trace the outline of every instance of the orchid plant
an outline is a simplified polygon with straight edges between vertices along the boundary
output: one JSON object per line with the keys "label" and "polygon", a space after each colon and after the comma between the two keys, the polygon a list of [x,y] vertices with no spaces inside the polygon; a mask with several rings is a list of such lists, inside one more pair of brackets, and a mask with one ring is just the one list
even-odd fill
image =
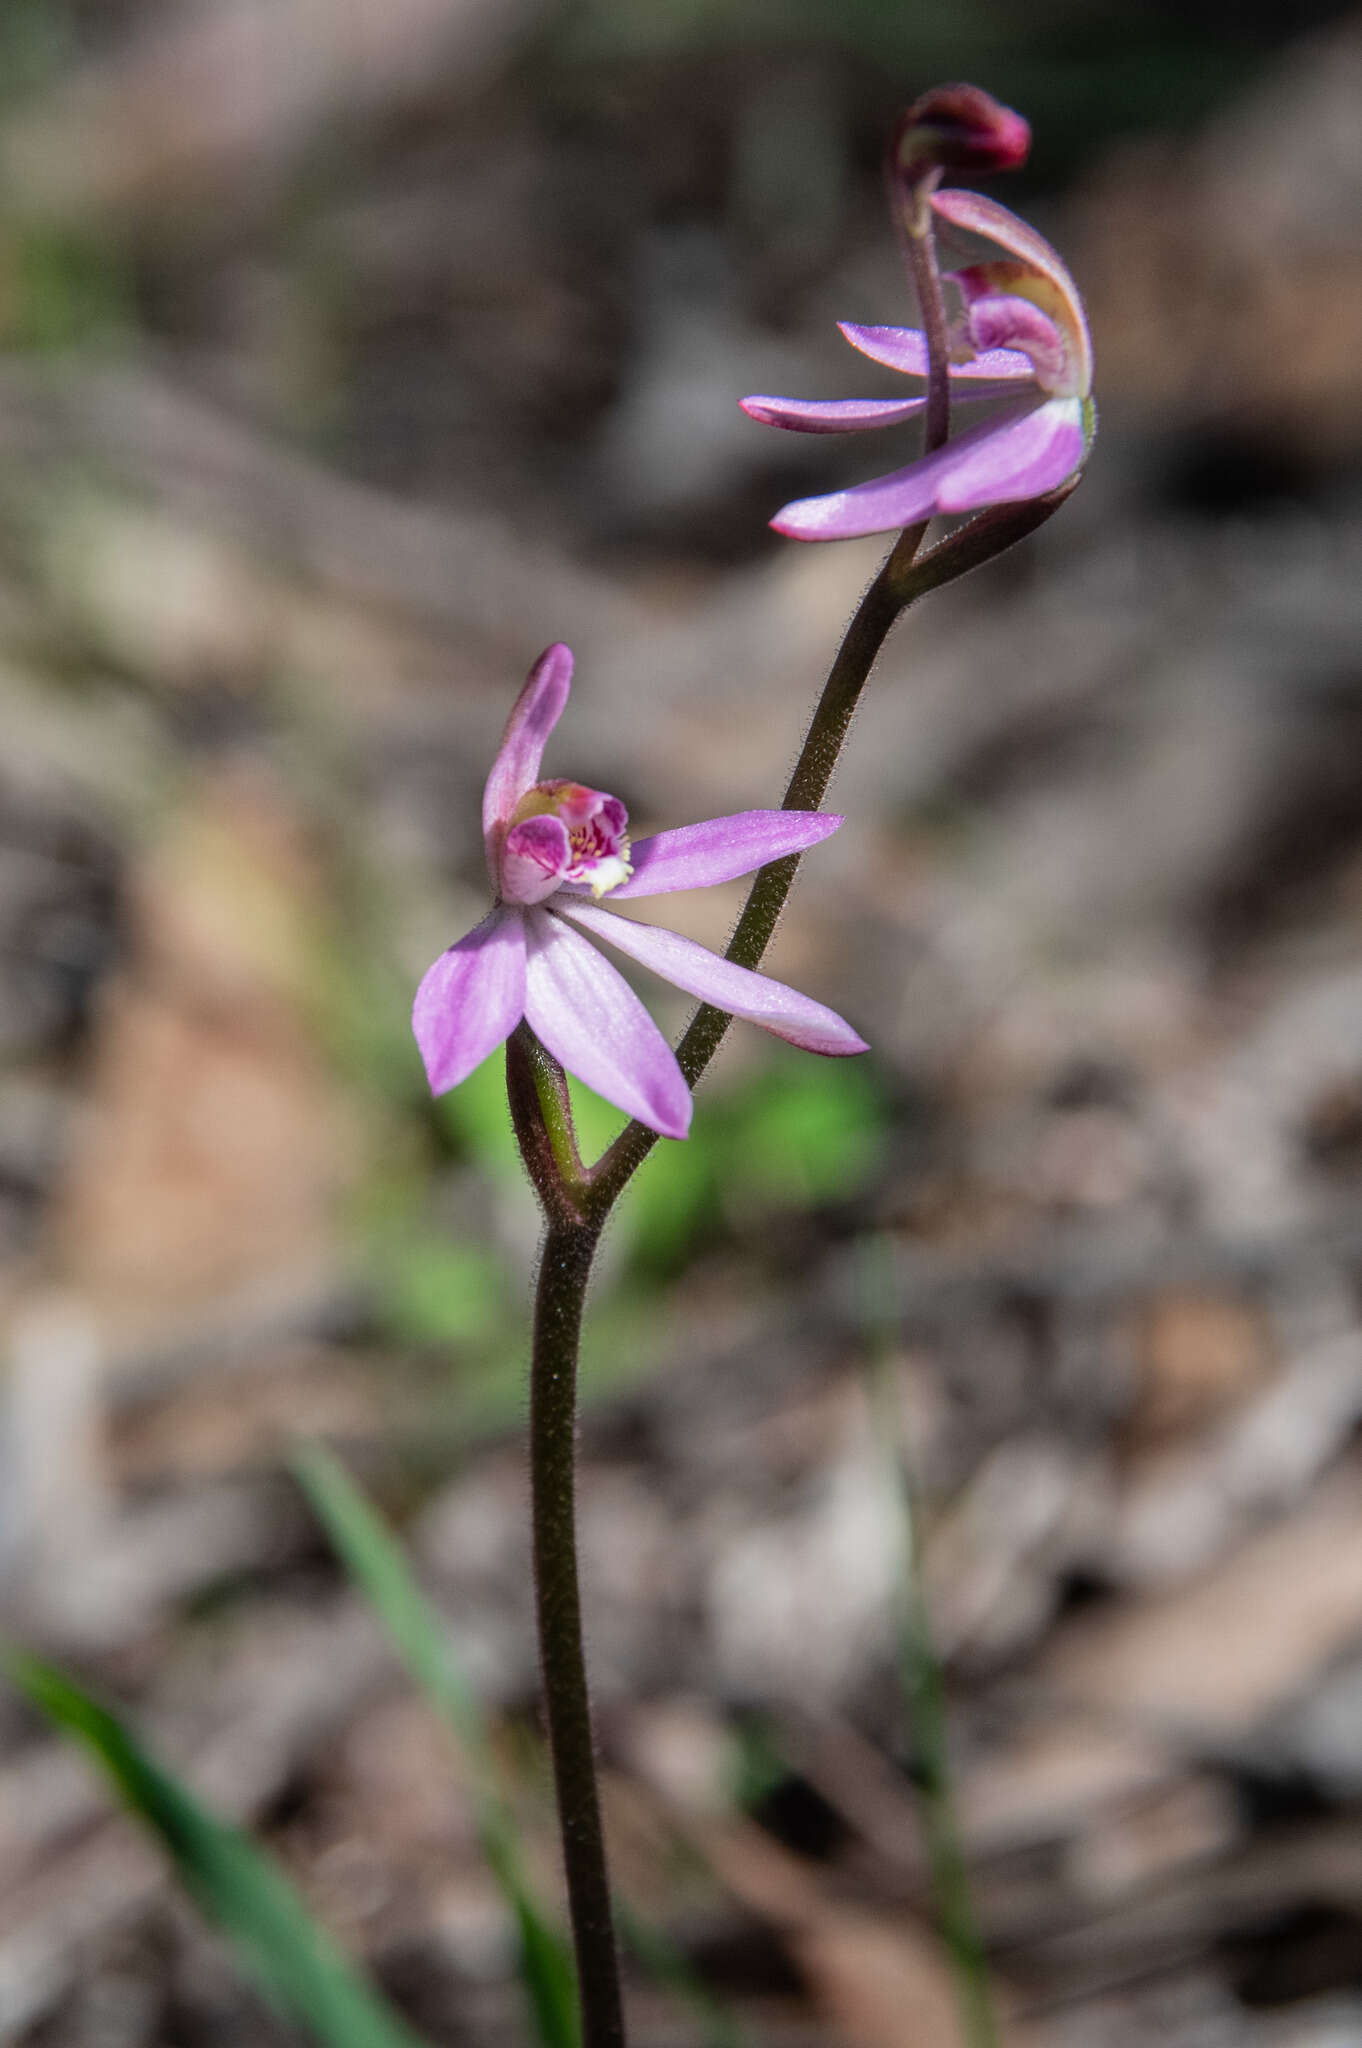
{"label": "orchid plant", "polygon": [[[560,644],[540,656],[515,704],[485,788],[482,822],[493,905],[485,920],[441,955],[419,985],[412,1022],[433,1090],[453,1088],[504,1041],[512,1124],[547,1223],[536,1291],[531,1377],[530,1450],[537,1606],[545,1701],[576,1953],[584,2048],[620,2048],[625,2040],[583,1648],[574,1511],[575,1381],[585,1296],[600,1235],[615,1202],[658,1138],[685,1138],[695,1087],[736,1016],[817,1054],[842,1056],[867,1050],[857,1031],[829,1008],[757,972],[803,855],[842,823],[821,807],[858,702],[889,630],[915,599],[994,557],[1046,521],[1078,483],[1095,431],[1090,340],[1078,290],[1060,257],[1030,225],[977,191],[940,187],[946,171],[977,177],[1019,166],[1031,139],[1024,119],[972,86],[945,86],[923,96],[899,122],[887,159],[891,209],[922,315],[920,328],[842,325],[854,348],[923,387],[907,398],[824,401],[752,396],[741,403],[758,422],[823,435],[922,420],[921,453],[890,475],[785,506],[771,524],[802,541],[895,531],[897,540],[846,629],[780,810],[753,810],[631,841],[621,801],[580,782],[539,776],[545,747],[568,702],[573,658]],[[723,958],[677,934],[621,916],[620,903],[731,880],[756,870],[744,909]],[[702,1002],[674,1053],[600,944],[643,965]],[[631,1123],[592,1167],[580,1159],[566,1080],[569,1071],[626,1113]],[[937,226],[991,243],[993,252],[943,274],[936,253]],[[926,526],[936,515],[973,515],[925,553]],[[952,438],[953,405],[996,408]]]}

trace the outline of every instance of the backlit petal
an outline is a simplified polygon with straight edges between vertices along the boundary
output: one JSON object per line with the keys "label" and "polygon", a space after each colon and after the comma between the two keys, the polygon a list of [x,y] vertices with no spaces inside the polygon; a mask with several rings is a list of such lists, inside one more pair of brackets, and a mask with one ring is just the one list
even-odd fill
{"label": "backlit petal", "polygon": [[676,933],[632,922],[604,908],[560,900],[553,914],[618,948],[671,983],[806,1050],[833,1056],[866,1052],[866,1042],[834,1011],[770,978],[739,967]]}
{"label": "backlit petal", "polygon": [[932,193],[932,210],[955,226],[985,237],[1049,278],[1074,298],[1078,296],[1075,281],[1057,251],[1034,227],[993,198],[975,190],[946,187]]}
{"label": "backlit petal", "polygon": [[668,831],[635,842],[631,850],[632,878],[610,892],[612,902],[625,898],[643,898],[730,881],[785,855],[803,851],[829,837],[842,823],[841,815],[816,812],[755,810]]}
{"label": "backlit petal", "polygon": [[[940,496],[943,479],[979,451],[986,450],[1005,431],[1044,407],[1033,399],[1023,406],[980,424],[936,452],[890,474],[838,492],[794,502],[784,507],[770,523],[776,531],[804,540],[847,538],[899,529],[946,508]],[[999,501],[1009,493],[999,491],[996,500],[978,499],[979,503]]]}
{"label": "backlit petal", "polygon": [[567,1070],[621,1110],[668,1137],[684,1138],[689,1130],[692,1106],[690,1093],[664,1037],[626,981],[583,935],[540,908],[527,914],[528,957],[525,1014],[536,1035]]}
{"label": "backlit petal", "polygon": [[925,397],[897,401],[866,399],[851,399],[835,401],[809,401],[763,396],[752,396],[740,400],[741,409],[756,421],[793,431],[818,434],[842,433],[892,425],[912,417],[924,409]]}
{"label": "backlit petal", "polygon": [[523,1014],[526,982],[526,944],[522,913],[512,909],[498,909],[436,960],[422,980],[414,1000],[412,1022],[432,1091],[438,1095],[457,1085],[505,1040]]}
{"label": "backlit petal", "polygon": [[[925,378],[929,366],[925,335],[919,330],[841,322],[838,327],[846,340],[861,353],[879,363],[908,375]],[[1014,350],[1000,349],[983,352],[968,363],[949,365],[951,381],[994,380],[1010,386],[1033,375],[1030,359]]]}
{"label": "backlit petal", "polygon": [[1023,418],[1002,425],[971,449],[964,449],[964,440],[952,445],[959,458],[948,465],[940,478],[937,495],[938,508],[945,514],[1035,497],[1057,487],[1080,465],[1084,455],[1081,400],[1055,398]]}
{"label": "backlit petal", "polygon": [[546,741],[562,714],[569,695],[573,666],[572,652],[560,642],[546,648],[530,672],[512,710],[484,790],[482,817],[489,869],[494,888],[497,884],[497,856],[504,827],[520,798],[536,781]]}

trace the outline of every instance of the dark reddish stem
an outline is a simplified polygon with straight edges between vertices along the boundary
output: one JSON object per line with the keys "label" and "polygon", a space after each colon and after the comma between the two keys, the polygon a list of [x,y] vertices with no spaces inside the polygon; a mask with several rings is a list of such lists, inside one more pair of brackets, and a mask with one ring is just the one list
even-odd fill
{"label": "dark reddish stem", "polygon": [[949,335],[941,276],[937,257],[931,196],[940,180],[940,171],[933,168],[911,183],[890,167],[887,172],[891,212],[917,297],[928,354],[924,424],[924,452],[931,453],[945,445],[949,435],[950,411],[949,366]]}
{"label": "dark reddish stem", "polygon": [[546,1714],[577,1968],[584,2048],[623,2048],[625,2034],[584,1652],[575,1527],[576,1386],[581,1323],[599,1229],[581,1222],[550,1221],[543,1247],[536,1294],[530,1404],[530,1454],[536,1607]]}

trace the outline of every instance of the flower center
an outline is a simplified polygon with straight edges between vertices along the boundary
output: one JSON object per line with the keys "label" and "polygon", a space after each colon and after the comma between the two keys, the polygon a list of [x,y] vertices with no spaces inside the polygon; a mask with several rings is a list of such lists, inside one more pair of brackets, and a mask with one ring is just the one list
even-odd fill
{"label": "flower center", "polygon": [[1049,395],[1086,397],[1091,385],[1091,351],[1083,311],[1076,295],[1064,291],[1058,282],[1019,262],[980,263],[950,274],[963,302],[963,316],[956,324],[955,339],[965,361],[974,353],[1003,348],[1017,349],[1030,357],[1037,385]]}
{"label": "flower center", "polygon": [[538,784],[525,793],[513,812],[502,851],[501,870],[502,893],[509,901],[527,903],[541,901],[563,883],[585,883],[597,899],[629,878],[631,871],[626,809],[617,797],[559,778]]}

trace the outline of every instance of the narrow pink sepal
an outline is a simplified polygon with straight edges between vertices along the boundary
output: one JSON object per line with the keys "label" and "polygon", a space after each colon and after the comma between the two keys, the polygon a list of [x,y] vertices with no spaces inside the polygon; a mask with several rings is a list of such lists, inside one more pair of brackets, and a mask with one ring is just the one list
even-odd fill
{"label": "narrow pink sepal", "polygon": [[[1050,400],[1030,414],[1003,425],[943,472],[937,490],[937,507],[944,514],[1040,496],[1066,480],[1083,460],[1085,450],[1081,401],[1070,398]],[[963,440],[952,445],[958,452],[963,446]]]}
{"label": "narrow pink sepal", "polygon": [[520,798],[537,780],[544,748],[567,703],[573,670],[573,654],[563,643],[551,644],[534,664],[510,714],[484,790],[482,820],[489,867],[494,889],[497,885],[497,858],[500,834]]}
{"label": "narrow pink sepal", "polygon": [[[897,471],[836,493],[793,502],[782,509],[770,522],[775,531],[803,540],[840,539],[899,529],[946,508],[939,497],[944,479],[958,463],[968,464],[970,457],[989,447],[1005,429],[1040,409],[1034,398],[1021,407],[984,422],[937,451]],[[1008,494],[999,492],[998,501]]]}
{"label": "narrow pink sepal", "polygon": [[869,1050],[865,1041],[833,1010],[770,978],[735,965],[694,942],[664,929],[637,924],[599,906],[561,900],[554,914],[614,946],[676,986],[803,1049],[827,1055],[851,1055]]}
{"label": "narrow pink sepal", "polygon": [[504,837],[500,859],[500,893],[508,902],[524,905],[537,904],[555,891],[572,860],[568,830],[561,817],[539,813],[511,827]]}
{"label": "narrow pink sepal", "polygon": [[585,937],[542,908],[526,913],[528,948],[525,1014],[532,1029],[559,1062],[598,1094],[668,1138],[684,1138],[689,1130],[692,1108],[690,1092],[664,1037],[626,981]]}
{"label": "narrow pink sepal", "polygon": [[643,898],[725,882],[747,874],[773,860],[802,851],[828,838],[844,822],[839,814],[755,810],[664,832],[634,843],[630,853],[634,872],[629,880],[610,892],[610,899]]}
{"label": "narrow pink sepal", "polygon": [[742,410],[756,421],[788,430],[816,434],[844,433],[892,425],[913,417],[925,407],[925,396],[899,401],[863,399],[832,401],[809,401],[753,395],[739,401]]}
{"label": "narrow pink sepal", "polygon": [[505,1040],[524,1012],[526,981],[526,947],[523,916],[518,910],[499,908],[437,959],[422,979],[413,1003],[412,1024],[433,1094],[440,1094],[457,1085]]}
{"label": "narrow pink sepal", "polygon": [[[914,377],[925,378],[928,370],[928,354],[925,335],[919,330],[841,322],[838,329],[854,348],[877,363]],[[1027,356],[1006,348],[983,352],[967,363],[948,365],[951,381],[991,380],[1008,386],[1032,376],[1032,366]]]}

